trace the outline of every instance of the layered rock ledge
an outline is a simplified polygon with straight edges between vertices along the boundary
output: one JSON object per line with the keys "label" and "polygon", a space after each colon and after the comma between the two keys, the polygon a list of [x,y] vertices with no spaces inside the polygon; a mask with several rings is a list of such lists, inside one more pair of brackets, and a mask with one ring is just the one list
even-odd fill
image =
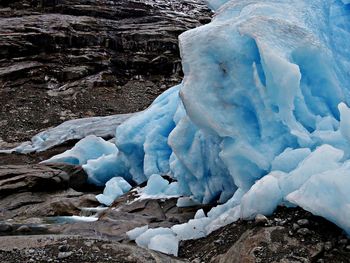
{"label": "layered rock ledge", "polygon": [[82,117],[110,115],[116,113],[126,113],[141,110],[148,106],[156,96],[172,85],[179,82],[182,76],[178,45],[178,34],[209,21],[211,13],[200,0],[162,1],[151,0],[143,1],[131,0],[113,1],[101,0],[97,1],[85,0],[54,0],[0,1],[0,139],[7,142],[24,141],[39,131],[58,124],[66,120]]}

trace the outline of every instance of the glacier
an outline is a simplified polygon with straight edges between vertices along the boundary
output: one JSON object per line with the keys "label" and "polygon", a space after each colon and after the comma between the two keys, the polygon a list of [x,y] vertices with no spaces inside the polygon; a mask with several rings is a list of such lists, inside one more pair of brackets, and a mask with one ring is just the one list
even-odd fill
{"label": "glacier", "polygon": [[32,137],[31,141],[27,141],[12,149],[0,149],[0,153],[17,153],[26,154],[36,152],[41,152],[62,144],[69,141],[82,139],[90,135],[93,135],[105,138],[111,138],[115,136],[115,128],[127,119],[135,114],[131,113],[128,114],[120,114],[102,117],[94,117],[71,120],[65,122],[57,126],[44,131]]}
{"label": "glacier", "polygon": [[155,175],[168,175],[177,180],[177,191],[195,202],[219,204],[206,215],[201,212],[187,223],[174,226],[170,229],[147,229],[132,232],[132,237],[139,245],[176,255],[179,240],[203,237],[220,227],[240,219],[252,219],[258,214],[269,215],[280,205],[301,207],[317,215],[322,216],[335,223],[350,234],[350,20],[350,5],[348,0],[206,0],[215,13],[211,23],[183,33],[180,37],[180,46],[184,76],[182,83],[166,91],[156,99],[148,109],[129,118],[117,127],[115,135],[116,150],[110,154],[92,149],[94,160],[84,160],[83,166],[91,181],[101,185],[114,177],[123,177],[126,181],[140,184]]}

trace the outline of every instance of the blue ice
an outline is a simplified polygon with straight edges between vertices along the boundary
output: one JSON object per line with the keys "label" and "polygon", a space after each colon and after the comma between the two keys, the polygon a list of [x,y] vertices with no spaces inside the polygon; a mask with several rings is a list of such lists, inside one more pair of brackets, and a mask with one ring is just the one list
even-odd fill
{"label": "blue ice", "polygon": [[[83,168],[90,172],[89,176],[103,184],[113,176],[121,176],[136,183],[144,182],[154,174],[171,176],[176,180],[181,194],[201,203],[219,203],[204,217],[198,217],[185,224],[155,233],[165,235],[162,240],[179,240],[204,236],[222,226],[243,218],[253,218],[258,214],[270,215],[279,204],[298,205],[337,224],[350,234],[349,194],[350,154],[350,9],[348,0],[225,0],[207,0],[208,4],[216,12],[210,24],[183,33],[180,37],[180,46],[184,76],[182,83],[159,96],[148,109],[130,118],[117,128],[115,144],[118,152],[93,163],[87,162]],[[148,230],[139,237],[140,244],[147,247],[155,230]],[[91,155],[102,155],[90,146],[91,153],[82,153],[84,162]],[[189,231],[193,225],[198,226],[199,231]],[[158,245],[157,241],[153,240],[152,247]],[[174,246],[167,248],[175,252]]]}
{"label": "blue ice", "polygon": [[114,202],[114,200],[126,193],[132,188],[131,186],[124,178],[120,177],[114,177],[108,181],[105,185],[105,187],[103,193],[96,196],[96,199],[102,204],[109,206]]}

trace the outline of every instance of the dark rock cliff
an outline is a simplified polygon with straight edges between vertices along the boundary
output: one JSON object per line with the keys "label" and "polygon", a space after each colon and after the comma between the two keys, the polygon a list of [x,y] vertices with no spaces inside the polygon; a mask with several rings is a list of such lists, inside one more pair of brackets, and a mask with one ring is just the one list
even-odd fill
{"label": "dark rock cliff", "polygon": [[0,0],[0,139],[10,142],[26,140],[40,130],[57,124],[65,120],[74,118],[130,112],[141,110],[148,106],[156,96],[169,87],[181,81],[181,65],[178,46],[178,35],[184,31],[208,22],[210,18],[210,11],[198,0],[183,0],[179,1],[167,0],[113,0]]}

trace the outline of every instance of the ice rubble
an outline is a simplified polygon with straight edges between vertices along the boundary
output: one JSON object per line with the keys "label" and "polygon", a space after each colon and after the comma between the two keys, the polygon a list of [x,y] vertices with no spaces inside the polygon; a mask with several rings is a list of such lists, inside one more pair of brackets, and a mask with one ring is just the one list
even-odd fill
{"label": "ice rubble", "polygon": [[[180,192],[195,201],[205,203],[217,201],[221,204],[211,210],[206,216],[201,214],[187,223],[167,229],[149,229],[134,237],[139,245],[175,254],[177,247],[160,244],[158,240],[176,242],[182,239],[199,238],[226,224],[233,222],[240,218],[250,219],[259,214],[270,215],[279,204],[300,206],[337,224],[350,234],[350,108],[350,17],[349,0],[225,0],[208,0],[209,5],[217,12],[210,24],[188,31],[181,35],[180,40],[183,68],[185,77],[181,85],[171,88],[156,99],[149,109],[130,118],[118,127],[116,133],[117,154],[102,157],[97,163],[84,165],[90,177],[104,184],[112,176],[120,176],[140,184],[154,174],[168,174],[177,180]],[[104,169],[114,171],[106,176],[100,171]]]}

